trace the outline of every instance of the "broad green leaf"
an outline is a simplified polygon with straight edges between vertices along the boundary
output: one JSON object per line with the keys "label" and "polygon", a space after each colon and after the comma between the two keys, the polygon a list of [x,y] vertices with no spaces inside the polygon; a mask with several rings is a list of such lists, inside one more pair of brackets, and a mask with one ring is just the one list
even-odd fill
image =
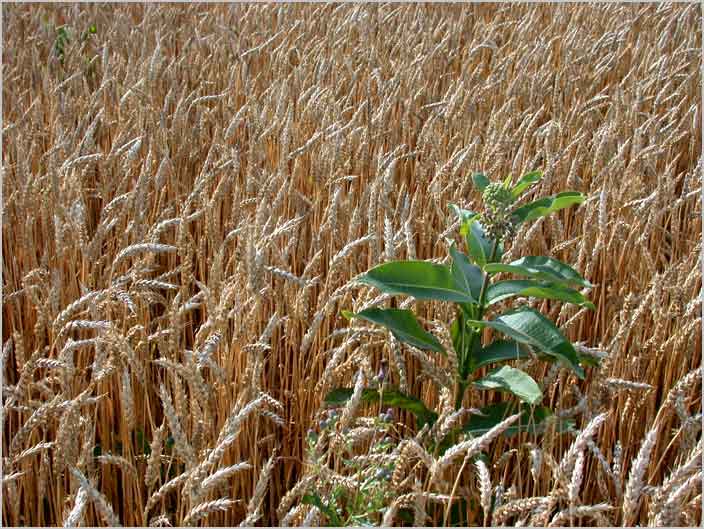
{"label": "broad green leaf", "polygon": [[563,192],[553,196],[543,198],[527,204],[515,210],[513,213],[518,223],[530,221],[567,207],[584,202],[585,198],[581,193],[568,191],[569,192]]}
{"label": "broad green leaf", "polygon": [[498,369],[493,371],[483,378],[473,383],[474,386],[481,389],[507,391],[514,394],[521,400],[530,404],[536,404],[541,401],[543,396],[540,388],[533,378],[522,370],[506,365]]}
{"label": "broad green leaf", "polygon": [[490,259],[493,246],[493,241],[486,234],[483,226],[478,219],[471,224],[470,231],[473,237],[478,240],[486,257],[486,262],[500,262],[504,249],[503,243],[500,242],[497,247],[494,259]]}
{"label": "broad green leaf", "polygon": [[483,237],[479,234],[475,228],[479,221],[475,218],[470,220],[465,235],[469,252],[475,263],[483,267],[491,255],[492,248],[482,243],[484,243]]}
{"label": "broad green leaf", "polygon": [[[485,416],[473,415],[462,430],[476,437],[486,433],[500,422],[517,412],[517,402],[503,402],[490,405],[480,410]],[[505,436],[509,437],[521,432],[526,432],[539,434],[544,432],[547,425],[546,420],[553,414],[549,408],[542,406],[531,406],[524,404],[521,418],[504,432]],[[565,420],[556,423],[558,433],[573,428],[574,422]]]}
{"label": "broad green leaf", "polygon": [[484,268],[485,272],[492,273],[505,272],[514,273],[548,281],[574,285],[590,288],[594,286],[568,265],[556,259],[542,256],[528,256],[519,259],[508,264],[496,263],[487,264]]}
{"label": "broad green leaf", "polygon": [[483,192],[486,187],[490,184],[490,180],[482,173],[474,173],[472,176],[472,180],[474,185],[480,193]]}
{"label": "broad green leaf", "polygon": [[489,345],[483,348],[479,351],[474,359],[473,371],[487,365],[498,362],[524,358],[529,356],[516,342],[504,340],[496,340]]}
{"label": "broad green leaf", "polygon": [[451,271],[457,283],[463,286],[465,292],[470,293],[475,301],[479,299],[484,278],[484,274],[480,268],[470,262],[468,257],[457,249],[453,242],[450,246],[450,253],[453,259]]}
{"label": "broad green leaf", "polygon": [[[422,401],[416,398],[407,395],[394,388],[384,388],[382,405],[397,407],[408,411],[414,414],[420,427],[427,423],[434,424],[438,417],[436,413],[428,409]],[[338,388],[331,391],[325,398],[325,403],[329,406],[341,406],[345,405],[353,393],[353,388]],[[381,400],[378,390],[374,389],[363,389],[362,401],[369,403],[377,403]]]}
{"label": "broad green leaf", "polygon": [[520,196],[523,192],[533,184],[538,182],[542,177],[542,172],[538,170],[527,173],[521,177],[519,181],[515,184],[511,190],[513,197],[516,198]]}
{"label": "broad green leaf", "polygon": [[376,266],[360,277],[359,281],[377,288],[385,293],[409,295],[419,299],[470,303],[474,301],[470,293],[464,291],[462,285],[458,284],[450,270],[447,266],[424,261],[409,261],[389,262]]}
{"label": "broad green leaf", "polygon": [[507,437],[513,436],[520,432],[528,432],[532,434],[543,434],[548,427],[548,419],[553,418],[550,422],[554,424],[556,433],[561,433],[575,429],[575,421],[568,419],[558,419],[554,418],[551,410],[544,406],[533,406],[526,404],[520,405],[518,401],[512,400],[489,405],[479,410],[483,415],[472,415],[464,427],[455,429],[443,439],[438,448],[440,456],[454,444],[458,441],[458,435],[462,432],[468,433],[474,437],[478,437],[486,433],[500,422],[519,411],[519,404],[522,411],[522,417],[502,434]]}
{"label": "broad green leaf", "polygon": [[[471,211],[460,208],[454,204],[450,204],[450,207],[455,213],[461,221],[460,232],[466,241],[468,252],[477,264],[488,261],[493,247],[493,242],[485,233],[483,225],[479,221],[480,215]],[[496,262],[500,261],[504,250],[503,243],[499,243],[495,257],[491,262]]]}
{"label": "broad green leaf", "polygon": [[371,308],[355,314],[350,312],[343,311],[344,315],[349,318],[359,318],[382,326],[390,330],[393,335],[400,341],[411,345],[420,349],[427,349],[445,354],[445,351],[440,343],[434,336],[423,329],[412,311],[392,308],[387,309],[375,308]]}
{"label": "broad green leaf", "polygon": [[487,290],[487,298],[488,306],[510,297],[515,296],[532,297],[544,299],[559,300],[587,307],[593,310],[595,307],[588,299],[579,292],[570,288],[556,284],[544,283],[534,280],[509,280],[505,281],[498,281],[489,286]]}
{"label": "broad green leaf", "polygon": [[575,349],[553,322],[534,309],[527,307],[522,307],[502,314],[490,321],[482,321],[470,320],[469,324],[480,327],[489,327],[499,331],[519,342],[528,344],[543,352],[560,360],[572,369],[582,380],[586,376],[583,369],[580,365]]}

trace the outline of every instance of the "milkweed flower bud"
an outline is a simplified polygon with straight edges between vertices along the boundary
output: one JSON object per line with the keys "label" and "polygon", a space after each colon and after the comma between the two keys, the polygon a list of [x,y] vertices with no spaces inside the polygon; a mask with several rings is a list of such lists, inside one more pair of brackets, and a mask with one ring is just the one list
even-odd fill
{"label": "milkweed flower bud", "polygon": [[512,237],[515,232],[515,221],[512,216],[510,211],[514,198],[510,190],[505,187],[500,183],[490,183],[484,190],[482,198],[486,207],[481,219],[487,233],[492,239],[500,241]]}

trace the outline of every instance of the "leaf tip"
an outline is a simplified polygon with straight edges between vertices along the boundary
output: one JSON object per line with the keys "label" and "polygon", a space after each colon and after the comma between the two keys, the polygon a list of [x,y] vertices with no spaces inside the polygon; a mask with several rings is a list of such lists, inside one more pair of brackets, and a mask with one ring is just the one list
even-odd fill
{"label": "leaf tip", "polygon": [[489,185],[490,181],[487,176],[483,173],[479,172],[472,173],[472,179],[473,183],[477,189],[481,192],[483,192],[485,188]]}

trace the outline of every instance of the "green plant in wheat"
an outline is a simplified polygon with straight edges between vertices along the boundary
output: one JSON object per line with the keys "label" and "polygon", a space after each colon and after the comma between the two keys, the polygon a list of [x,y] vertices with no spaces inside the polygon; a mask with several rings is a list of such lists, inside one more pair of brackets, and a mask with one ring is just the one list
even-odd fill
{"label": "green plant in wheat", "polygon": [[[70,44],[74,33],[73,29],[67,25],[62,25],[55,29],[56,36],[52,48],[53,54],[59,61],[63,65],[64,65],[67,48]],[[79,39],[80,44],[84,42],[97,33],[97,28],[95,24],[91,24],[88,28],[81,33]],[[93,63],[86,58],[84,61],[84,72],[86,76],[94,76],[95,70]]]}
{"label": "green plant in wheat", "polygon": [[[392,470],[391,465],[375,460],[391,451],[396,444],[389,435],[384,435],[372,441],[369,451],[371,464],[360,462],[354,458],[341,457],[341,463],[345,471],[360,478],[353,489],[323,480],[318,481],[322,488],[310,487],[302,499],[302,503],[314,506],[325,516],[327,525],[332,527],[355,526],[377,526],[382,519],[384,510],[392,500],[392,492],[389,485]],[[330,432],[335,431],[337,422],[340,417],[337,410],[329,410],[326,418],[319,422],[320,434],[313,430],[309,431],[307,436],[308,446],[307,462],[311,467],[310,471],[312,475],[326,476],[322,469],[328,469],[330,453],[328,442]],[[393,418],[391,409],[374,420],[374,429],[384,434],[391,433]],[[346,435],[350,432],[340,431],[349,451],[353,442]]]}
{"label": "green plant in wheat", "polygon": [[[510,434],[525,430],[538,432],[552,412],[539,404],[543,397],[541,388],[529,374],[505,362],[528,358],[533,354],[546,361],[559,363],[584,379],[584,364],[593,363],[592,359],[580,355],[555,324],[537,310],[523,304],[497,313],[491,309],[499,302],[515,297],[548,299],[594,308],[593,304],[578,290],[593,286],[569,265],[550,257],[526,256],[508,263],[501,262],[505,246],[520,225],[584,201],[584,196],[576,192],[564,192],[517,206],[522,195],[542,177],[541,172],[535,171],[524,175],[513,185],[510,176],[502,182],[492,182],[483,174],[473,175],[473,183],[482,193],[485,211],[478,213],[451,206],[460,221],[460,231],[465,243],[466,254],[451,242],[449,250],[451,259],[449,265],[417,260],[388,262],[375,267],[356,279],[387,294],[411,296],[419,300],[431,300],[455,303],[456,316],[450,327],[457,367],[453,388],[456,409],[460,409],[469,387],[506,392],[512,397],[483,409],[483,416],[473,416],[463,430],[468,434],[481,435],[521,405],[526,419],[506,432]],[[373,307],[357,313],[344,312],[346,317],[362,319],[385,327],[400,341],[417,348],[441,354],[448,354],[436,337],[424,329],[412,310]],[[386,387],[381,391],[366,388],[363,399],[369,402],[379,401],[408,410],[415,415],[420,425],[434,422],[438,416],[419,399],[402,393],[393,387]],[[328,404],[340,404],[352,394],[350,388],[338,388],[326,396]],[[484,328],[491,328],[498,337],[489,343],[481,342]],[[479,370],[487,365],[493,367],[484,377],[478,377]],[[510,279],[497,280],[497,274],[509,274]]]}

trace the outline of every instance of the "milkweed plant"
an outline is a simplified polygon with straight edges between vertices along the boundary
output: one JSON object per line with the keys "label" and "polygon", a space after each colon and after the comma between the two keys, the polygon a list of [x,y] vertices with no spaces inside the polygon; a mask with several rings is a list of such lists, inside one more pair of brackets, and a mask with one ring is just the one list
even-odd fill
{"label": "milkweed plant", "polygon": [[[527,372],[507,362],[533,358],[558,363],[584,379],[586,365],[597,365],[595,357],[582,355],[549,318],[524,303],[507,309],[504,302],[497,310],[498,302],[519,298],[535,298],[565,302],[594,309],[593,305],[581,291],[594,286],[567,264],[547,256],[526,256],[510,262],[503,262],[504,248],[521,225],[585,201],[583,194],[567,191],[519,205],[523,195],[543,177],[539,170],[524,174],[514,185],[510,176],[502,182],[492,182],[482,173],[473,174],[473,184],[482,194],[483,212],[473,212],[451,204],[450,208],[458,218],[464,249],[450,241],[448,265],[420,260],[391,261],[378,265],[357,278],[357,282],[372,286],[386,294],[454,304],[454,320],[449,322],[452,350],[424,328],[415,313],[409,309],[372,307],[356,313],[343,311],[345,318],[363,320],[386,328],[398,341],[428,352],[453,357],[449,364],[456,368],[447,391],[454,392],[454,409],[461,410],[469,389],[500,391],[508,395],[505,399],[475,411],[464,425],[446,432],[443,438],[435,439],[428,448],[439,455],[469,438],[489,435],[495,427],[508,436],[522,431],[537,434],[544,432],[552,417],[557,428],[563,431],[572,426],[570,421],[556,419],[549,408],[541,405],[543,394],[539,385]],[[394,496],[388,481],[392,466],[366,469],[364,485],[351,496],[338,486],[328,496],[311,489],[302,502],[316,506],[332,526],[373,523],[389,512],[386,506]],[[377,387],[363,389],[361,400],[387,408],[376,428],[387,431],[393,407],[413,413],[420,428],[435,426],[440,417],[420,399],[390,385],[386,362],[382,361]],[[326,394],[325,403],[332,408],[346,404],[354,392],[353,388],[337,388]],[[337,412],[333,410],[321,424],[321,433],[335,428]],[[319,451],[318,435],[311,430],[309,437],[311,455]],[[521,419],[509,427],[499,424],[516,413]],[[493,341],[483,340],[486,328],[493,329]],[[372,453],[385,452],[377,443],[372,443]],[[397,514],[410,516],[403,508]],[[342,461],[348,466],[354,459]]]}
{"label": "milkweed plant", "polygon": [[[474,186],[481,192],[484,210],[479,213],[449,205],[459,219],[464,251],[451,241],[449,265],[420,260],[391,261],[378,265],[357,278],[360,283],[370,285],[387,294],[411,296],[416,299],[453,303],[455,316],[450,329],[456,364],[453,385],[455,408],[460,409],[469,388],[502,391],[510,396],[503,401],[486,407],[463,428],[465,433],[480,436],[521,406],[526,419],[524,427],[538,432],[552,412],[540,405],[543,395],[540,387],[527,372],[506,363],[513,360],[528,359],[533,355],[546,362],[557,362],[572,371],[582,380],[585,376],[584,366],[597,364],[593,357],[580,354],[555,324],[538,310],[522,304],[497,312],[492,310],[499,302],[513,298],[537,298],[565,302],[594,309],[593,305],[581,291],[594,286],[568,264],[548,256],[526,256],[510,262],[503,262],[504,246],[512,237],[519,226],[585,201],[581,193],[569,191],[538,199],[518,206],[521,196],[543,177],[539,170],[524,175],[513,185],[510,176],[502,182],[492,182],[484,174],[476,173],[472,177]],[[423,328],[412,310],[374,307],[356,313],[342,311],[347,318],[364,320],[385,327],[399,341],[436,354],[448,354],[438,338]],[[438,417],[421,400],[392,387],[365,390],[363,400],[406,409],[415,415],[420,426],[433,423]],[[351,394],[351,388],[337,388],[326,396],[327,405],[342,404]],[[492,329],[496,338],[489,342],[482,340],[486,328]],[[485,365],[493,367],[483,376],[477,376]],[[510,279],[498,279],[499,275],[509,275]]]}

